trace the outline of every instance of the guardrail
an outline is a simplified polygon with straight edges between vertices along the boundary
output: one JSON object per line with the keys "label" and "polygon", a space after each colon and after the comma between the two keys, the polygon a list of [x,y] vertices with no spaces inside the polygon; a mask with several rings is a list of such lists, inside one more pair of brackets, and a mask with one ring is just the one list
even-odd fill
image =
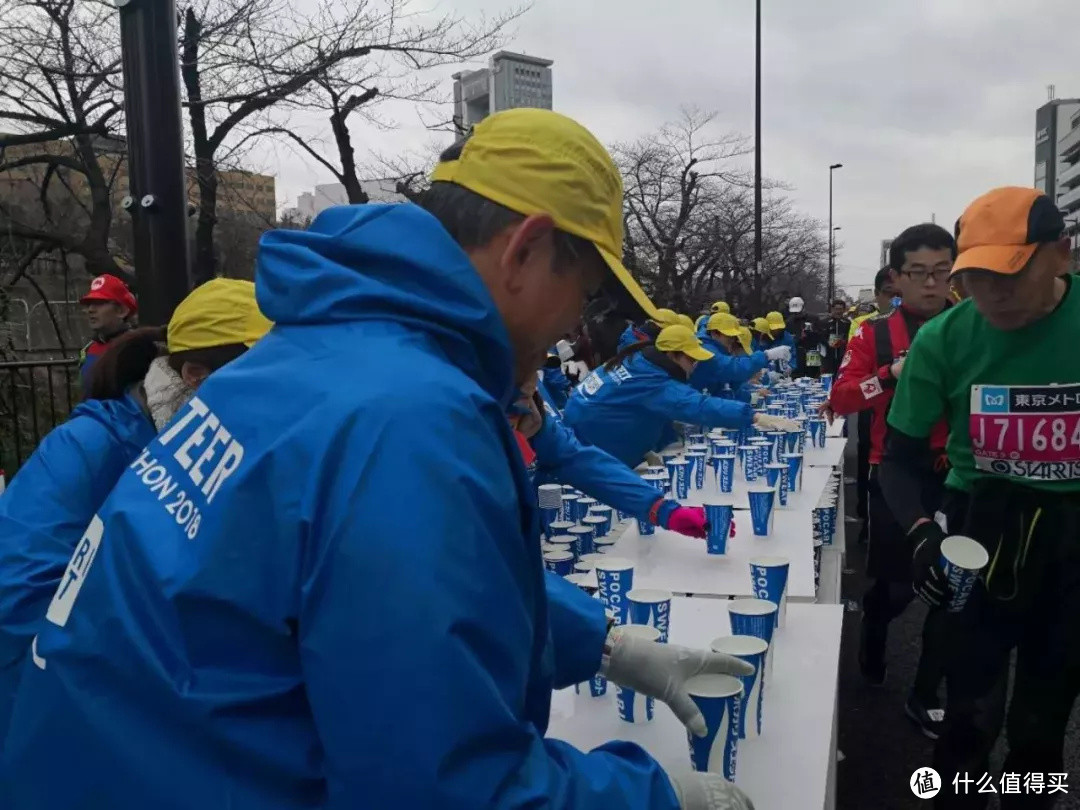
{"label": "guardrail", "polygon": [[6,472],[9,479],[17,469],[33,452],[43,437],[58,424],[65,420],[80,396],[77,379],[79,362],[76,357],[57,360],[40,360],[0,362],[0,468]]}

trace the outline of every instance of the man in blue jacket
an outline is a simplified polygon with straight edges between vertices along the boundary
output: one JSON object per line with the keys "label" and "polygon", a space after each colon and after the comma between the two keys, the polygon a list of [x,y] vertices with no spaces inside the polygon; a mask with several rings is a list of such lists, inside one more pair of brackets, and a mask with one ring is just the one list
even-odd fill
{"label": "man in blue jacket", "polygon": [[[330,208],[306,231],[271,231],[261,240],[256,284],[260,309],[278,325],[257,346],[214,376],[126,471],[81,540],[36,639],[14,708],[0,792],[16,808],[299,810],[303,808],[642,808],[697,810],[751,807],[740,792],[715,774],[667,774],[638,746],[616,742],[587,753],[544,736],[556,673],[533,493],[506,415],[518,384],[536,374],[549,346],[577,323],[586,296],[601,291],[652,306],[622,266],[621,179],[608,153],[583,127],[549,110],[517,109],[490,116],[439,161],[423,205],[373,205]],[[634,673],[654,667],[654,647],[615,630],[591,645],[596,667],[636,689]],[[730,660],[688,650],[689,663],[669,673],[675,702],[689,700],[682,685],[695,670],[748,671]]]}
{"label": "man in blue jacket", "polygon": [[736,318],[729,314],[717,313],[710,317],[706,326],[706,333],[701,339],[705,348],[713,353],[713,358],[697,364],[688,381],[693,388],[726,398],[737,398],[734,394],[756,374],[766,368],[770,362],[791,359],[791,349],[782,345],[742,355],[735,355],[740,333],[740,326]]}

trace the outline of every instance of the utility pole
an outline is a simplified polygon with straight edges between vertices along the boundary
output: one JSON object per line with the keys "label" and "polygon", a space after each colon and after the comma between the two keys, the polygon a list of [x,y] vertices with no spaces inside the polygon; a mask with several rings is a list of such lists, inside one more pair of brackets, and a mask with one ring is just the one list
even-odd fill
{"label": "utility pole", "polygon": [[756,0],[756,36],[755,59],[755,179],[754,206],[754,248],[755,270],[759,277],[762,269],[762,172],[761,117],[761,48],[762,44],[761,31],[761,0]]}

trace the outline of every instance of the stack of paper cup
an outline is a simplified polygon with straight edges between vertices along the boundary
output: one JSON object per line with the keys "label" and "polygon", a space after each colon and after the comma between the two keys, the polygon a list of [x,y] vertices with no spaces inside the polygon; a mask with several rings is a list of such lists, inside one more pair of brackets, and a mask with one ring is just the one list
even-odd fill
{"label": "stack of paper cup", "polygon": [[752,589],[755,597],[774,603],[778,606],[776,617],[776,627],[784,627],[786,617],[787,587],[789,576],[790,561],[787,557],[768,555],[753,557],[749,560]]}
{"label": "stack of paper cup", "polygon": [[767,485],[754,485],[747,490],[754,537],[767,537],[771,534],[773,508],[776,493],[772,487]]}
{"label": "stack of paper cup", "polygon": [[949,597],[945,608],[950,612],[959,612],[967,604],[980,572],[987,564],[989,560],[988,552],[981,544],[970,538],[962,536],[950,536],[941,543],[941,566],[949,586]]}
{"label": "stack of paper cup", "polygon": [[736,777],[737,748],[741,713],[742,682],[733,676],[708,674],[695,676],[687,680],[685,687],[689,695],[704,717],[708,730],[705,737],[697,737],[688,730],[688,737],[692,767],[696,770],[720,774],[729,781],[734,782]]}
{"label": "stack of paper cup", "polygon": [[767,656],[767,667],[771,667],[773,656],[772,644],[776,622],[777,605],[771,601],[755,598],[740,598],[729,601],[727,604],[732,635],[750,635],[761,639],[771,646]]}
{"label": "stack of paper cup", "polygon": [[634,567],[632,560],[608,555],[598,555],[598,559],[589,559],[594,562],[598,583],[600,601],[614,614],[614,623],[621,626],[630,623],[630,609],[627,595],[633,588]]}
{"label": "stack of paper cup", "polygon": [[542,529],[546,535],[550,535],[550,525],[553,521],[557,521],[561,513],[562,499],[562,487],[557,484],[543,484],[538,487],[538,501]]}
{"label": "stack of paper cup", "polygon": [[757,637],[745,635],[731,635],[712,640],[710,647],[715,652],[734,656],[753,666],[756,670],[750,675],[740,677],[743,688],[739,729],[739,738],[755,737],[760,736],[762,726],[764,686],[768,643]]}
{"label": "stack of paper cup", "polygon": [[713,555],[725,555],[730,532],[731,523],[734,518],[734,506],[731,498],[713,497],[706,501],[703,506],[708,526],[706,539],[707,553]]}
{"label": "stack of paper cup", "polygon": [[[653,718],[654,712],[654,698],[621,685],[617,685],[616,690],[617,709],[619,718],[626,722],[638,724],[650,722]],[[618,632],[622,634],[634,636],[647,642],[657,642],[660,637],[660,633],[655,627],[639,624],[622,626]]]}
{"label": "stack of paper cup", "polygon": [[659,643],[667,643],[669,636],[670,614],[673,595],[670,591],[655,589],[633,589],[627,595],[630,606],[630,620],[633,625],[645,625],[655,628],[659,634],[658,639]]}

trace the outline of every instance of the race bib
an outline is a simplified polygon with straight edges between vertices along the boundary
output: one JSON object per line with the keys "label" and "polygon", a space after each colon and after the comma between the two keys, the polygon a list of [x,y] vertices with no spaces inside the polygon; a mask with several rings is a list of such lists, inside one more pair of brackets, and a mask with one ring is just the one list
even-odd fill
{"label": "race bib", "polygon": [[1042,481],[1080,480],[1080,385],[1016,386],[974,385],[971,389],[969,428],[976,468],[987,472]]}
{"label": "race bib", "polygon": [[822,364],[822,355],[817,351],[811,350],[806,352],[806,365],[809,367],[820,367]]}

